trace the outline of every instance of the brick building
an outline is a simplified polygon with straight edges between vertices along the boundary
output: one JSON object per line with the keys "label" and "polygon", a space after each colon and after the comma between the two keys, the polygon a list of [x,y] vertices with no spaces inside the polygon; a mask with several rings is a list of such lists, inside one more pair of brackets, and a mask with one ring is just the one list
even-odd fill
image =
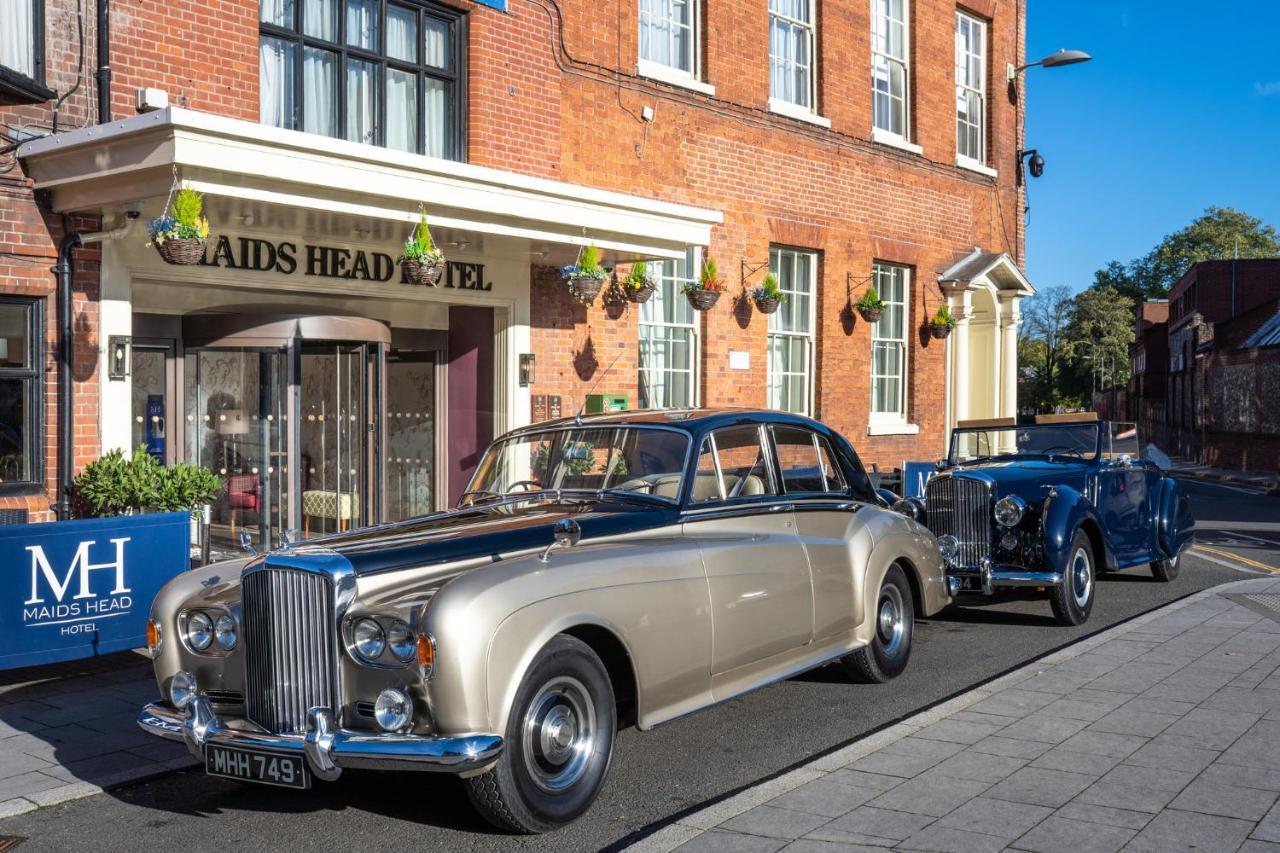
{"label": "brick building", "polygon": [[[218,0],[208,3],[115,0],[106,17],[65,0],[19,0],[21,39],[0,41],[0,128],[9,142],[0,158],[0,319],[10,355],[1,367],[0,503],[46,518],[62,473],[113,447],[208,464],[227,478],[218,524],[248,527],[265,541],[291,527],[318,529],[426,511],[452,501],[493,432],[580,407],[590,391],[640,406],[767,405],[810,413],[846,432],[866,459],[885,468],[938,456],[954,420],[1015,413],[1018,300],[1034,291],[1023,275],[1023,197],[1015,176],[1025,106],[1022,76],[1005,75],[1024,60],[1025,1],[787,0],[604,5],[583,0]],[[146,227],[180,183],[203,192],[212,234],[199,265],[168,265],[147,244]],[[618,276],[645,259],[661,281],[649,303],[633,305],[611,290],[589,308],[571,299],[557,271],[591,242]],[[57,277],[51,273],[63,245],[71,270],[73,460],[59,460]],[[438,288],[402,284],[393,260],[422,208],[451,264]],[[726,291],[711,311],[695,312],[679,292],[708,258],[717,261]],[[772,269],[790,298],[776,315],[759,314],[748,293]],[[852,306],[873,282],[889,305],[878,322],[864,322]],[[949,339],[932,339],[926,322],[945,301],[959,322]]]}
{"label": "brick building", "polygon": [[1168,359],[1168,330],[1169,300],[1152,300],[1137,305],[1135,339],[1130,348],[1130,381],[1125,391],[1128,407],[1122,418],[1143,425],[1145,437],[1163,447],[1167,443],[1166,434]]}

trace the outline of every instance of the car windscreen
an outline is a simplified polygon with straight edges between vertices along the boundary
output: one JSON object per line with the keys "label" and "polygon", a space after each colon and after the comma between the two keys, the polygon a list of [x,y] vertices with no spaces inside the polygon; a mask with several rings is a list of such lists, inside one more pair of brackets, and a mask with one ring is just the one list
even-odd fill
{"label": "car windscreen", "polygon": [[464,495],[465,502],[549,489],[574,490],[619,490],[677,500],[680,493],[690,440],[684,432],[666,429],[631,427],[570,427],[522,434],[496,442],[486,453]]}
{"label": "car windscreen", "polygon": [[1099,423],[1089,423],[1031,425],[990,428],[958,429],[953,432],[950,462],[956,464],[977,460],[1005,457],[1059,457],[1095,460],[1098,452]]}

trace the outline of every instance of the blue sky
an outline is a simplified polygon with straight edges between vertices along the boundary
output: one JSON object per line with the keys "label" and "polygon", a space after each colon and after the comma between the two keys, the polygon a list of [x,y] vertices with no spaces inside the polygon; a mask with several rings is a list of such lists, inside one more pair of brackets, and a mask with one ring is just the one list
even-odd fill
{"label": "blue sky", "polygon": [[1075,291],[1091,284],[1093,272],[1112,259],[1127,261],[1148,251],[1161,237],[1184,226],[1210,204],[1240,208],[1280,228],[1280,62],[1276,39],[1280,32],[1280,2],[1265,0],[1206,4],[1175,0],[1028,0],[1028,60],[1036,60],[1060,48],[1082,49],[1094,55],[1093,62],[1054,69],[1030,69],[1026,147],[1038,149],[1047,161],[1044,177],[1031,179],[1027,263],[1028,278],[1040,289],[1064,283]]}

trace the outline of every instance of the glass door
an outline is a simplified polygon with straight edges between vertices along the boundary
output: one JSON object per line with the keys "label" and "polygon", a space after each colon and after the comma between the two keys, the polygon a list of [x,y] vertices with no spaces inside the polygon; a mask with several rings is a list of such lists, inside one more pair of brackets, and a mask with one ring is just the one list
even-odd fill
{"label": "glass door", "polygon": [[170,363],[173,357],[173,344],[145,343],[135,339],[131,348],[131,448],[134,452],[143,451],[151,455],[162,464],[167,464],[175,456],[169,425],[172,387]]}
{"label": "glass door", "polygon": [[299,346],[298,389],[299,432],[298,463],[301,469],[301,520],[303,537],[343,531],[369,524],[374,512],[369,500],[370,456],[377,430],[371,396],[369,344],[325,344],[305,342]]}
{"label": "glass door", "polygon": [[386,358],[386,432],[384,460],[386,521],[396,521],[431,513],[435,507],[436,483],[436,374],[438,362],[435,352],[393,350]]}

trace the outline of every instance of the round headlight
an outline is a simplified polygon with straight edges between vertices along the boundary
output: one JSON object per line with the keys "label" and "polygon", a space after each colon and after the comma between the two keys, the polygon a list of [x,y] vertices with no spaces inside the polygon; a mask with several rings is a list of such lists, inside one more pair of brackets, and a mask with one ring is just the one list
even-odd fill
{"label": "round headlight", "polygon": [[949,533],[938,538],[937,543],[938,552],[944,562],[950,564],[955,560],[959,552],[959,544],[957,538]]}
{"label": "round headlight", "polygon": [[382,691],[377,698],[375,705],[375,718],[378,724],[384,731],[393,732],[403,731],[412,723],[413,713],[412,699],[403,691],[392,687]]}
{"label": "round headlight", "polygon": [[387,633],[387,643],[394,655],[402,661],[407,663],[413,661],[417,653],[417,647],[416,638],[407,624],[397,619],[390,627]]}
{"label": "round headlight", "polygon": [[203,651],[209,648],[214,638],[212,621],[208,615],[198,610],[189,614],[186,623],[186,638],[189,645],[196,651]]}
{"label": "round headlight", "polygon": [[1008,495],[997,502],[994,509],[994,516],[997,523],[1005,527],[1014,527],[1022,520],[1027,506],[1025,501],[1016,495]]}
{"label": "round headlight", "polygon": [[369,618],[363,618],[356,622],[353,629],[353,641],[354,647],[359,656],[369,662],[376,661],[382,654],[386,646],[386,637],[383,628],[376,620]]}
{"label": "round headlight", "polygon": [[197,683],[194,675],[186,671],[180,671],[173,676],[170,685],[170,699],[174,707],[181,710],[191,703],[197,694]]}
{"label": "round headlight", "polygon": [[895,512],[914,519],[916,516],[915,505],[908,499],[900,499],[893,503],[891,508]]}
{"label": "round headlight", "polygon": [[234,649],[237,642],[237,632],[235,620],[228,614],[223,614],[215,621],[214,632],[216,641],[221,648],[227,651]]}

